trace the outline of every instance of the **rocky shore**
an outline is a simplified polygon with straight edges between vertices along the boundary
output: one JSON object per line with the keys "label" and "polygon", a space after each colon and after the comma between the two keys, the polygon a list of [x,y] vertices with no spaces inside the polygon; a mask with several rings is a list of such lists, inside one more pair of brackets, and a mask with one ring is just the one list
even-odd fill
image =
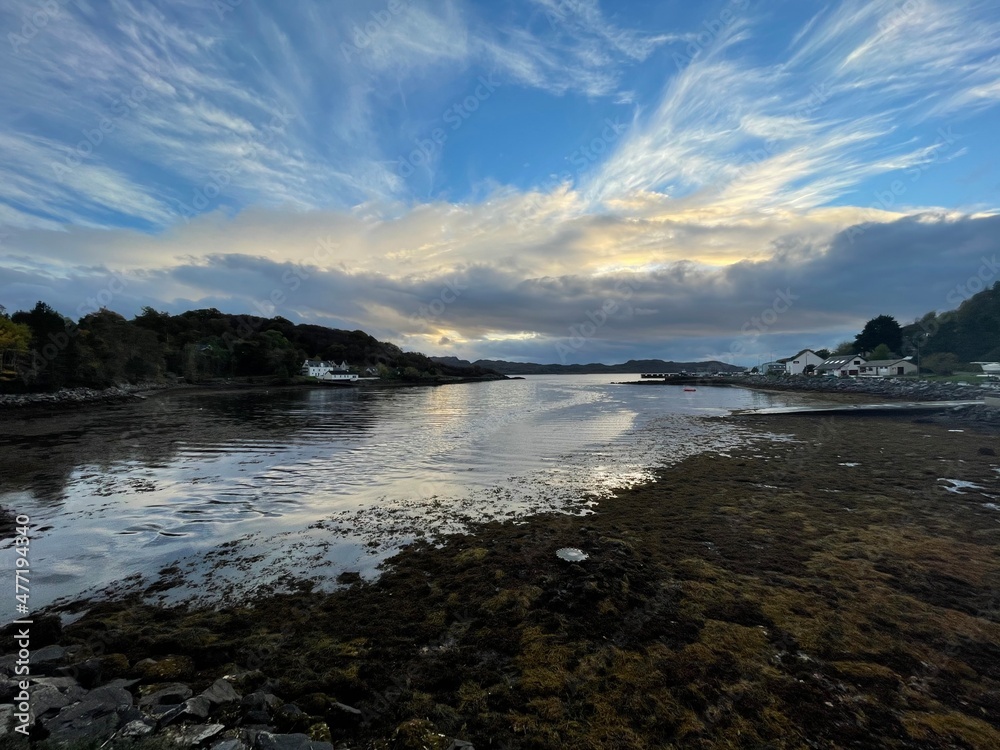
{"label": "rocky shore", "polygon": [[0,394],[0,409],[38,406],[43,407],[59,407],[90,403],[122,401],[140,397],[145,393],[163,389],[161,384],[123,384],[105,389],[77,388],[60,390],[53,392],[18,394]]}
{"label": "rocky shore", "polygon": [[[661,471],[656,482],[622,491],[586,516],[541,515],[524,524],[489,523],[439,544],[417,543],[402,551],[375,582],[344,574],[333,594],[310,589],[217,608],[153,606],[140,597],[119,601],[78,603],[61,611],[77,619],[61,627],[47,617],[32,635],[34,737],[56,744],[90,734],[110,749],[134,740],[209,750],[359,748],[383,750],[482,748],[789,748],[992,749],[1000,746],[1000,468],[993,435],[918,416],[736,416],[736,422],[760,430],[761,439],[722,454],[700,454]],[[12,702],[12,656],[0,660],[0,703]],[[585,556],[556,554],[577,547]]]}
{"label": "rocky shore", "polygon": [[[795,377],[742,376],[721,378],[717,381],[741,386],[767,390],[835,394],[868,395],[886,399],[916,401],[980,400],[986,395],[1000,396],[1000,388],[985,387],[978,382],[967,385],[923,380],[870,378]],[[704,383],[712,384],[715,380]]]}

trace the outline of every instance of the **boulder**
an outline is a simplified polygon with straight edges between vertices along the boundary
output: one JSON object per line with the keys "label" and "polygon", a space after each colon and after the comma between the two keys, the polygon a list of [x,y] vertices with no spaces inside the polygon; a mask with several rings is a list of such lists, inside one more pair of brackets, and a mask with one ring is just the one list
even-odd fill
{"label": "boulder", "polygon": [[173,683],[159,688],[156,690],[145,695],[139,699],[139,706],[144,709],[149,709],[156,706],[167,705],[174,706],[179,704],[192,697],[193,693],[190,687],[182,683]]}
{"label": "boulder", "polygon": [[234,703],[241,701],[241,696],[226,679],[220,679],[215,682],[207,689],[199,695],[204,698],[213,706],[219,706]]}
{"label": "boulder", "polygon": [[73,741],[98,736],[108,737],[117,728],[121,713],[132,707],[132,695],[122,688],[101,687],[89,692],[78,703],[62,708],[54,718],[44,723],[45,728],[50,731],[52,739],[60,741]]}

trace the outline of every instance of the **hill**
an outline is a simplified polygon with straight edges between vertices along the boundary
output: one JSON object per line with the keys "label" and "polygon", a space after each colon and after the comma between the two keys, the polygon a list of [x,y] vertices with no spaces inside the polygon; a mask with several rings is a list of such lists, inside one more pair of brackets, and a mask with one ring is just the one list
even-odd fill
{"label": "hill", "polygon": [[431,357],[430,359],[443,365],[486,368],[507,375],[546,374],[634,374],[648,372],[689,372],[741,372],[745,368],[716,361],[698,362],[676,362],[657,359],[631,360],[623,364],[609,365],[598,363],[579,365],[544,364],[511,362],[500,360],[479,360],[471,362],[453,357]]}
{"label": "hill", "polygon": [[9,343],[3,352],[1,390],[9,392],[42,391],[71,387],[103,388],[117,384],[168,380],[172,377],[197,382],[237,378],[291,379],[297,377],[306,357],[347,363],[357,371],[375,370],[382,379],[420,382],[501,376],[480,366],[464,366],[435,362],[420,353],[404,352],[394,344],[380,341],[360,330],[349,331],[308,324],[295,324],[286,319],[227,314],[213,308],[188,311],[174,316],[148,307],[131,320],[105,308],[82,317],[77,323],[63,316],[42,301],[30,311],[19,311],[8,317],[0,312]]}
{"label": "hill", "polygon": [[992,286],[962,301],[956,309],[942,313],[930,312],[918,320],[902,329],[905,354],[913,354],[919,342],[921,356],[940,355],[954,355],[959,362],[988,361],[1000,361],[1000,281]]}

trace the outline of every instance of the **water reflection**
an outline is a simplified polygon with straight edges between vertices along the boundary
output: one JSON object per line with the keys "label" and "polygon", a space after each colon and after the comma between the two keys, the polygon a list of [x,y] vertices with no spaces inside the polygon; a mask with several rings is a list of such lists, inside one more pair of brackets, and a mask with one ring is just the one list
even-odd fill
{"label": "water reflection", "polygon": [[[648,479],[654,466],[706,448],[725,448],[742,438],[732,427],[718,422],[709,426],[691,416],[787,404],[788,396],[709,387],[688,394],[676,387],[612,386],[604,376],[539,377],[524,380],[417,389],[337,389],[254,391],[200,394],[176,392],[136,403],[7,421],[0,443],[0,505],[28,514],[45,529],[32,544],[39,604],[137,573],[148,575],[183,557],[190,587],[225,581],[235,588],[266,581],[264,560],[272,559],[271,574],[323,572],[332,576],[346,567],[368,571],[395,548],[418,534],[460,530],[466,522],[486,517],[506,518],[547,509],[573,507],[579,510],[614,487]],[[206,552],[217,558],[223,543],[231,543],[223,569],[205,564]]]}

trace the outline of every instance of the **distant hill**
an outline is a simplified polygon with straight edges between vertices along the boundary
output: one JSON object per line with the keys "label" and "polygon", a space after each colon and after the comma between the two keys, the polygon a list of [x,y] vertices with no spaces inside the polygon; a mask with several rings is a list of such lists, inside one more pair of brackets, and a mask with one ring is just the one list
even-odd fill
{"label": "distant hill", "polygon": [[716,361],[698,362],[675,362],[656,359],[632,360],[622,364],[608,365],[597,363],[577,365],[544,364],[511,362],[500,360],[479,360],[472,362],[454,357],[430,357],[431,360],[443,365],[455,367],[477,367],[509,375],[546,374],[634,374],[648,372],[713,372],[741,372],[745,368]]}

